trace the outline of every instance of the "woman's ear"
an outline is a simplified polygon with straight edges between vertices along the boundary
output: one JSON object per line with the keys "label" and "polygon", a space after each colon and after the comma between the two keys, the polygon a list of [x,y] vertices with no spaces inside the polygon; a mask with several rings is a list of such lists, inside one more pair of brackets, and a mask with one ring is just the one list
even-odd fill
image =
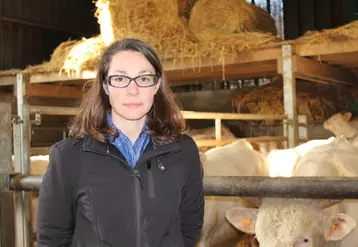
{"label": "woman's ear", "polygon": [[157,93],[160,88],[162,80],[161,78],[162,77],[158,78],[158,81],[155,85],[155,95]]}
{"label": "woman's ear", "polygon": [[103,84],[102,83],[103,89],[107,96],[108,94],[109,96],[108,89],[108,85],[104,83]]}

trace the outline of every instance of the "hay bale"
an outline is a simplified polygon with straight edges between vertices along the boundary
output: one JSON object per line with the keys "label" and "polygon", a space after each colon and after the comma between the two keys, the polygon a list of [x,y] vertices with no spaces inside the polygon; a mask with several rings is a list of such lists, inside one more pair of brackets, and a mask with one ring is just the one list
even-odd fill
{"label": "hay bale", "polygon": [[321,31],[310,31],[306,32],[303,36],[295,40],[296,45],[297,44],[326,44],[324,43],[335,41],[342,42],[350,40],[354,40],[358,39],[358,21],[354,21],[352,22],[347,24],[339,27],[338,28],[328,29]]}
{"label": "hay bale", "polygon": [[80,40],[72,40],[61,43],[54,51],[49,61],[39,65],[32,66],[28,66],[25,71],[31,73],[42,73],[59,72],[64,71],[68,74],[78,73],[84,70],[91,70],[95,69],[99,58],[105,47],[106,47],[100,35],[88,39],[84,38]]}
{"label": "hay bale", "polygon": [[92,70],[96,69],[99,58],[102,53],[106,47],[101,35],[87,39],[85,38],[75,43],[73,47],[69,51],[60,70],[64,70],[67,74],[78,73],[84,70]]}
{"label": "hay bale", "polygon": [[111,21],[115,39],[120,39],[130,37],[141,39],[149,43],[160,55],[164,59],[179,59],[182,57],[189,57],[195,54],[197,45],[195,41],[190,39],[191,35],[189,30],[184,21],[179,15],[179,5],[177,0],[153,0],[149,1],[145,0],[111,0],[109,4],[109,12],[111,16]]}
{"label": "hay bale", "polygon": [[189,22],[189,26],[200,42],[201,46],[201,53],[209,53],[212,57],[234,55],[238,52],[244,50],[257,47],[263,44],[280,41],[276,36],[277,32],[274,19],[270,15],[270,14],[261,8],[248,3],[244,0],[220,0],[216,1],[206,0],[198,0],[192,10]]}
{"label": "hay bale", "polygon": [[[34,66],[29,66],[25,71],[32,73],[66,72],[68,74],[78,73],[82,71],[95,69],[96,65],[103,50],[114,40],[119,40],[125,38],[138,38],[150,44],[158,53],[162,60],[172,59],[175,65],[182,64],[185,59],[191,59],[193,65],[200,66],[202,59],[213,58],[224,64],[227,56],[235,56],[237,52],[272,42],[277,41],[275,23],[269,14],[261,8],[248,4],[243,0],[238,1],[230,0],[212,1],[208,3],[211,8],[206,8],[206,1],[201,0],[195,5],[191,15],[191,27],[190,29],[185,18],[180,16],[178,0],[95,0],[97,9],[95,15],[100,25],[101,35],[92,38],[65,42],[58,46],[52,55],[50,61]],[[219,29],[224,19],[225,29]],[[218,8],[222,10],[220,15],[216,12]],[[193,33],[191,29],[197,30],[199,34]],[[213,21],[212,17],[218,18]],[[200,19],[206,20],[203,23]]]}
{"label": "hay bale", "polygon": [[277,32],[275,22],[268,12],[257,6],[248,3],[244,0],[219,0],[215,1],[209,0],[198,0],[195,4],[192,10],[189,22],[190,29],[195,30],[196,37],[200,37],[200,32],[204,30],[211,30],[220,33],[234,34],[238,33],[255,32],[270,33],[276,36]]}
{"label": "hay bale", "polygon": [[[232,96],[232,104],[235,108],[237,112],[242,113],[265,114],[280,115],[284,115],[283,94],[283,88],[282,81],[274,83],[257,88],[255,88],[247,92],[237,93]],[[300,115],[307,115],[309,123],[321,123],[333,113],[338,111],[336,104],[327,98],[323,96],[310,93],[296,91],[296,97],[297,113]],[[265,121],[266,124],[271,124],[276,121]]]}

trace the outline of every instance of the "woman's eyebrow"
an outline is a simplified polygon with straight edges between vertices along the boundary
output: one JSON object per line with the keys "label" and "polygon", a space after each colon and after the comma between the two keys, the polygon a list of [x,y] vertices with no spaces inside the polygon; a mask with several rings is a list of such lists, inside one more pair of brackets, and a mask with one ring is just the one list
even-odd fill
{"label": "woman's eyebrow", "polygon": [[147,70],[143,70],[138,73],[140,74],[151,73],[155,73],[151,70],[149,69]]}

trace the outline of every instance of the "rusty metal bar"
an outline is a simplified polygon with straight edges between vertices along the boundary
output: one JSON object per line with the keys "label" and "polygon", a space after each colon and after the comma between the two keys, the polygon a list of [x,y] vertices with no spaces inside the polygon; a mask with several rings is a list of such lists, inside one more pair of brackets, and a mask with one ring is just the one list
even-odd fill
{"label": "rusty metal bar", "polygon": [[14,176],[10,176],[8,186],[10,190],[19,191],[38,191],[40,187],[43,177],[42,175],[35,175],[25,176],[22,174],[18,174]]}
{"label": "rusty metal bar", "polygon": [[284,198],[292,198],[335,199],[358,199],[358,177],[292,177],[288,178],[282,177],[248,177],[204,177],[204,190],[206,195],[225,196],[259,197]]}
{"label": "rusty metal bar", "polygon": [[[253,177],[249,176],[237,177],[204,177],[204,195],[221,196],[263,197],[280,198],[287,198],[340,199],[358,199],[358,177],[293,177],[289,178],[281,177]],[[14,176],[10,176],[8,189],[17,191],[21,190],[28,191],[37,191],[40,187],[42,180],[42,176],[26,176],[18,174]]]}

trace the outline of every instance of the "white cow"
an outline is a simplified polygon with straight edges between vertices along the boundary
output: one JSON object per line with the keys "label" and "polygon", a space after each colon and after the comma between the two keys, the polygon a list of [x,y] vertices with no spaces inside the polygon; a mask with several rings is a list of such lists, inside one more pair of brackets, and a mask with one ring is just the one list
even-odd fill
{"label": "white cow", "polygon": [[[201,152],[201,159],[203,163],[204,171],[204,176],[268,176],[269,174],[268,168],[264,157],[258,152],[254,150],[250,144],[245,140],[238,140],[230,144],[212,149],[203,154]],[[219,246],[232,247],[236,246],[243,237],[244,234],[233,227],[226,219],[225,214],[226,210],[236,206],[254,207],[253,200],[244,199],[237,197],[222,197],[206,196],[205,201],[204,223],[202,231],[202,237],[197,247],[210,247]]]}
{"label": "white cow", "polygon": [[330,143],[335,138],[331,137],[331,138],[319,140],[311,140],[295,147],[290,149],[276,150],[272,150],[266,155],[271,177],[281,176],[282,177],[288,177],[292,176],[293,168],[294,170],[295,165],[301,157],[302,157],[315,147]]}
{"label": "white cow", "polygon": [[358,117],[352,118],[352,114],[351,112],[347,112],[345,113],[337,113],[333,115],[323,123],[324,128],[330,131],[336,136],[341,136],[345,137],[348,141],[357,147],[358,147]]}
{"label": "white cow", "polygon": [[[229,209],[226,214],[227,218],[234,226],[242,231],[249,233],[255,233],[258,241],[261,247],[305,247],[340,246],[350,247],[357,246],[358,240],[358,231],[356,228],[356,222],[358,219],[358,202],[346,200],[344,203],[339,203],[333,206],[331,201],[327,200],[297,199],[283,199],[263,198],[261,205],[258,209],[239,207]],[[350,177],[357,176],[358,172],[358,153],[356,147],[350,144],[343,138],[337,138],[329,144],[322,145],[314,148],[298,161],[294,176],[337,176]]]}

